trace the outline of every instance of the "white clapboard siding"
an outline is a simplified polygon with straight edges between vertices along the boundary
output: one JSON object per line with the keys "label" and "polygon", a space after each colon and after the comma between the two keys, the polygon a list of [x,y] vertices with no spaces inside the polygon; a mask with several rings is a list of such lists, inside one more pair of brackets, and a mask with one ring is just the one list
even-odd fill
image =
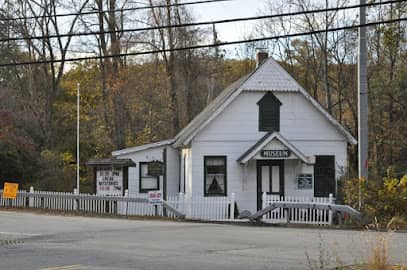
{"label": "white clapboard siding", "polygon": [[[263,221],[269,223],[296,223],[318,225],[330,225],[332,222],[332,211],[324,210],[291,208],[286,210],[278,208],[263,216]],[[287,202],[292,202],[327,203],[333,203],[333,197],[322,197],[318,198],[306,197],[286,196],[282,198],[278,195],[267,195],[265,192],[263,195],[263,208],[264,208],[276,201]]]}
{"label": "white clapboard siding", "polygon": [[[237,194],[237,202],[241,210],[257,211],[256,198],[256,164],[254,160],[243,167],[236,160],[260,139],[264,136],[265,132],[258,132],[258,107],[257,102],[264,96],[264,92],[243,91],[227,107],[193,138],[190,145],[189,156],[187,156],[186,181],[187,187],[186,192],[194,197],[203,195],[203,188],[202,183],[204,168],[203,156],[227,156],[227,190]],[[306,156],[325,155],[335,155],[336,177],[340,176],[343,172],[342,168],[347,168],[347,140],[304,96],[298,93],[278,91],[273,93],[282,103],[280,114],[280,134],[302,153]],[[287,164],[290,160],[285,160],[286,174],[286,194],[296,196],[313,196],[313,189],[309,194],[296,188],[293,176],[287,176],[294,163]]]}

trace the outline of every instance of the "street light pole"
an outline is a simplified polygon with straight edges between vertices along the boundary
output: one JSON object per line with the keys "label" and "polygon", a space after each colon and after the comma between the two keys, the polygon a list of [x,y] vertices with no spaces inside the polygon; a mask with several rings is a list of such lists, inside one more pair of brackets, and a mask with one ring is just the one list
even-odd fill
{"label": "street light pole", "polygon": [[80,177],[79,173],[80,159],[80,148],[79,144],[80,134],[80,83],[78,83],[77,86],[77,131],[76,150],[77,167],[76,180],[76,187],[78,194],[80,191]]}

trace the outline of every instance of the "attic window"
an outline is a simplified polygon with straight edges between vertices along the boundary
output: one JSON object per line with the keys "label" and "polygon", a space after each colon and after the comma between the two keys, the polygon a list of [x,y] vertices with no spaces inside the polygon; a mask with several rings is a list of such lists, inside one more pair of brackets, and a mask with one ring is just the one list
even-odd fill
{"label": "attic window", "polygon": [[282,104],[272,92],[267,92],[257,103],[259,107],[259,131],[263,131],[267,132],[278,131],[280,130],[280,107]]}

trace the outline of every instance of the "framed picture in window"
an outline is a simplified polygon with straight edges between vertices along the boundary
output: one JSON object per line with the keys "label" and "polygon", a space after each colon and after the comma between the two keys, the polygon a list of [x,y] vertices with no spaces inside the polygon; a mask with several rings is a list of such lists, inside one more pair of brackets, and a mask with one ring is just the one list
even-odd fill
{"label": "framed picture in window", "polygon": [[313,180],[313,175],[311,174],[299,174],[298,179],[298,189],[312,189],[313,185],[312,186]]}
{"label": "framed picture in window", "polygon": [[142,193],[146,193],[149,191],[158,190],[160,189],[159,180],[159,176],[155,176],[149,175],[149,167],[148,169],[149,163],[147,162],[140,162],[139,171],[139,192]]}
{"label": "framed picture in window", "polygon": [[204,196],[226,196],[227,192],[226,156],[204,156]]}

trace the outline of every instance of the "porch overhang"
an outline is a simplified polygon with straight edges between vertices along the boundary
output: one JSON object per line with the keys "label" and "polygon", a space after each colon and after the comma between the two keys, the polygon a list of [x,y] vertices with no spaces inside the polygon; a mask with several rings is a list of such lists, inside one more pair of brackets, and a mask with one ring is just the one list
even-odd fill
{"label": "porch overhang", "polygon": [[[315,164],[314,158],[305,156],[303,153],[290,143],[278,132],[269,132],[258,141],[239,157],[237,160],[239,163],[244,164],[253,159],[260,159],[264,160],[271,159],[289,159],[296,158],[307,164]],[[277,141],[284,148],[275,150],[265,149],[273,140]],[[255,158],[260,155],[263,154],[263,157],[259,158]],[[273,155],[276,153],[281,153],[281,155]],[[266,155],[263,153],[270,153],[270,155]]]}
{"label": "porch overhang", "polygon": [[90,166],[97,167],[104,166],[123,167],[136,167],[136,163],[135,163],[130,159],[126,159],[110,158],[107,158],[103,159],[92,159],[88,160],[86,164]]}

